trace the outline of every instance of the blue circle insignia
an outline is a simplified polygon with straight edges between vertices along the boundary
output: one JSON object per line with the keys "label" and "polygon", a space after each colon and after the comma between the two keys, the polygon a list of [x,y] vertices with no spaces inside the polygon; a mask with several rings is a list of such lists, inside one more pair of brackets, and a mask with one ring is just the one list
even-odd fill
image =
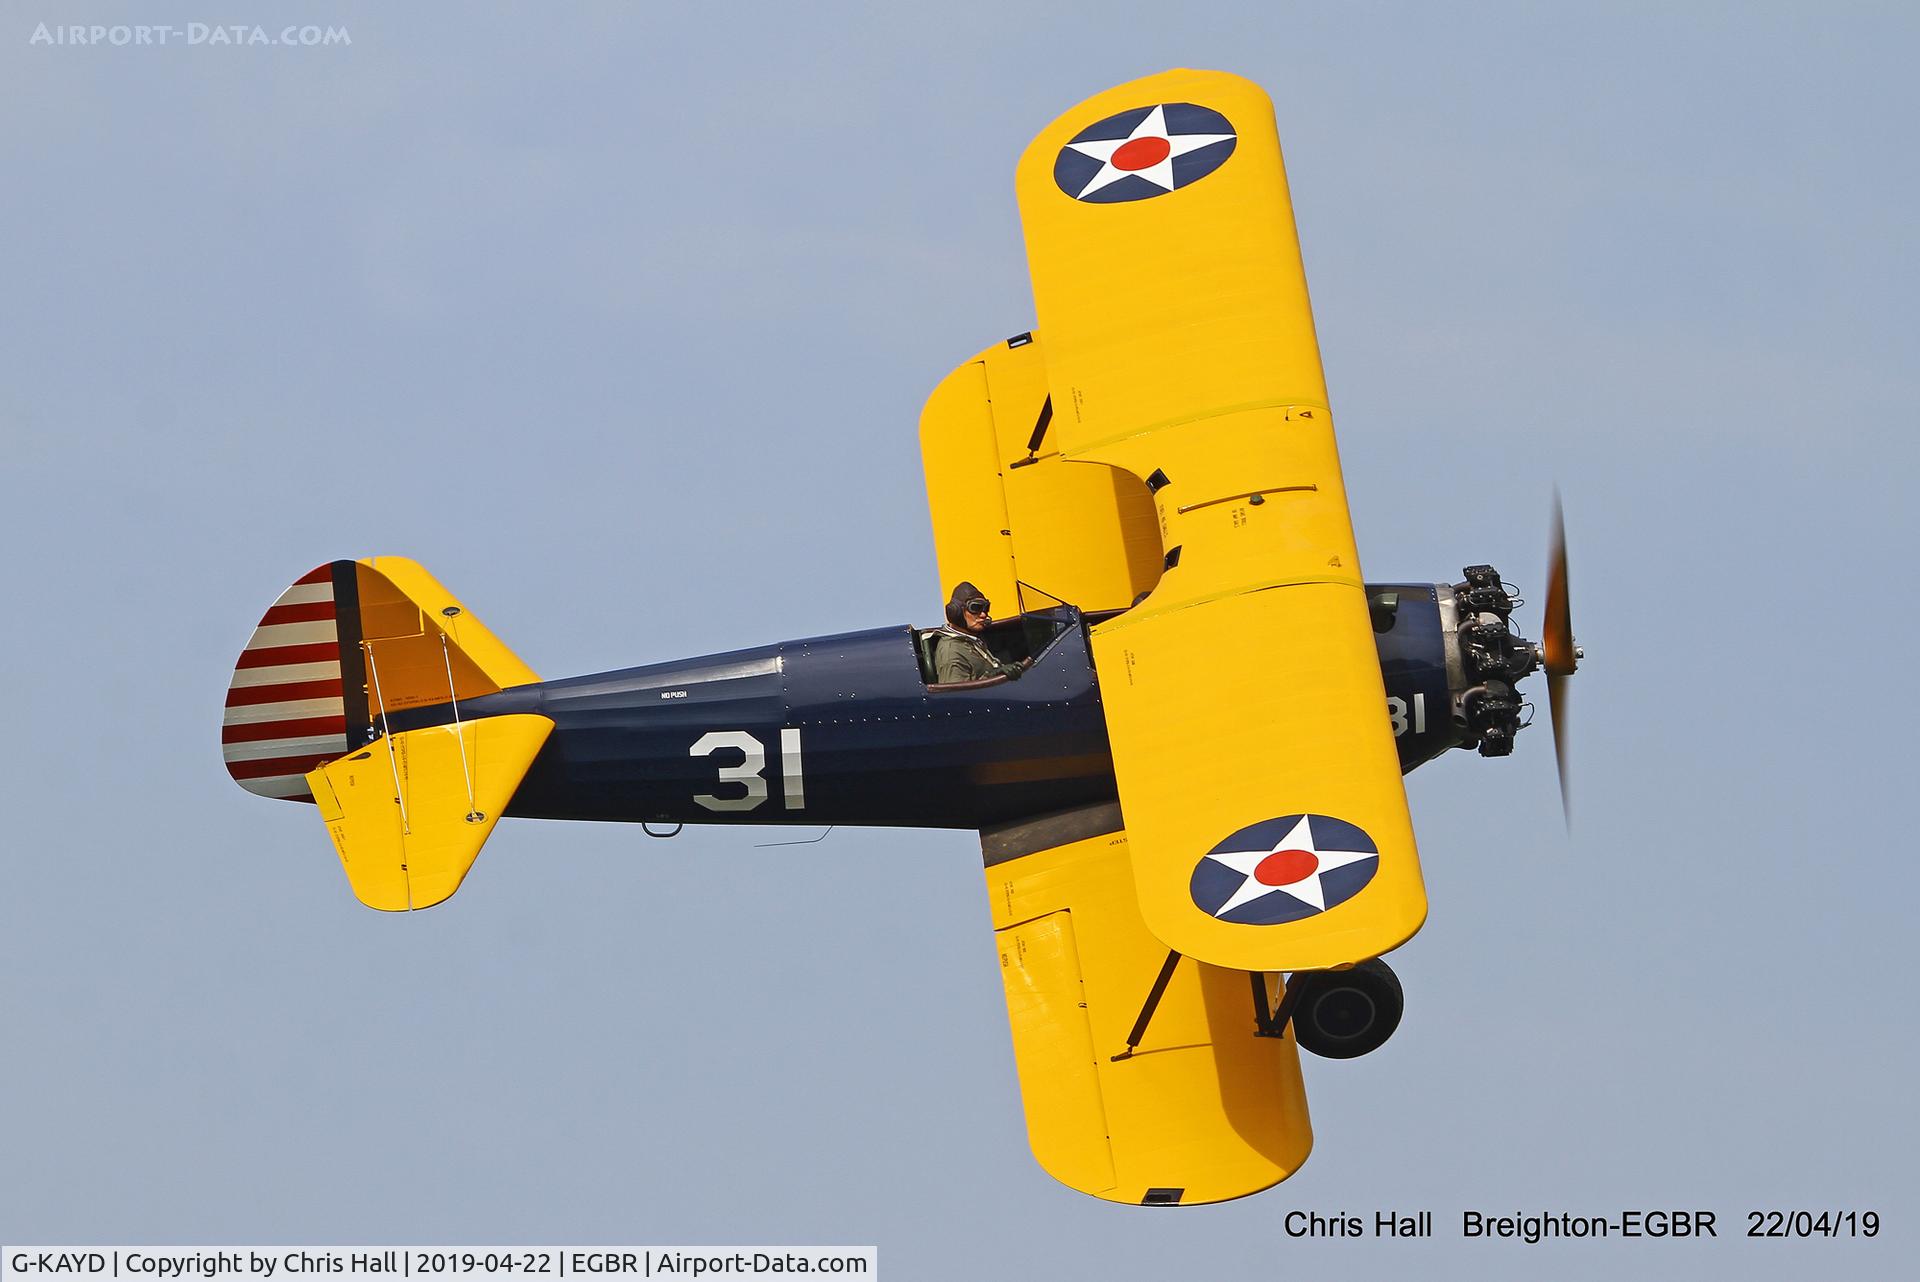
{"label": "blue circle insignia", "polygon": [[1238,138],[1232,125],[1222,113],[1190,103],[1165,103],[1124,111],[1088,126],[1060,149],[1053,172],[1056,183],[1064,193],[1084,202],[1105,203],[1132,201],[1164,195],[1197,181],[1220,167],[1233,154]]}
{"label": "blue circle insignia", "polygon": [[1378,868],[1378,846],[1364,830],[1344,820],[1317,814],[1295,814],[1253,823],[1228,836],[1198,861],[1191,878],[1190,893],[1197,908],[1220,920],[1245,925],[1275,925],[1300,920],[1328,910],[1358,894],[1373,878]]}

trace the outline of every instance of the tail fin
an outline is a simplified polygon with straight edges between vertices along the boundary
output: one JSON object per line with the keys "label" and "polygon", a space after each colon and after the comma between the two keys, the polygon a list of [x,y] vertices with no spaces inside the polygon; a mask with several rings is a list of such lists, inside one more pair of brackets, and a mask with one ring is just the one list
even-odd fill
{"label": "tail fin", "polygon": [[239,785],[262,796],[319,802],[356,894],[368,906],[392,910],[425,907],[451,896],[549,733],[551,720],[522,714],[386,734],[387,717],[396,711],[459,702],[539,680],[536,674],[418,564],[402,557],[330,562],[301,577],[268,609],[240,657],[226,701],[222,740],[227,769]]}
{"label": "tail fin", "polygon": [[316,766],[364,745],[379,731],[380,713],[464,699],[538,681],[538,676],[417,563],[403,558],[386,557],[326,564],[301,577],[269,607],[239,658],[226,700],[222,742],[229,773],[244,788],[263,796],[312,801],[304,776]]}

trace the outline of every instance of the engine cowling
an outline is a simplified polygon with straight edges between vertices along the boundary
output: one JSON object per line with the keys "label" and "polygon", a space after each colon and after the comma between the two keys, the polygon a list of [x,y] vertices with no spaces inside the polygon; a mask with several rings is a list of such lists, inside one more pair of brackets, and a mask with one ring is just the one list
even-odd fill
{"label": "engine cowling", "polygon": [[1511,613],[1522,601],[1507,589],[1494,567],[1482,565],[1465,568],[1465,581],[1452,587],[1456,626],[1452,643],[1459,656],[1460,684],[1453,686],[1453,719],[1462,736],[1462,746],[1476,747],[1482,756],[1503,756],[1512,753],[1514,737],[1526,723],[1529,706],[1517,692],[1516,683],[1541,665],[1540,648],[1517,633],[1511,625]]}
{"label": "engine cowling", "polygon": [[1491,566],[1473,566],[1458,583],[1368,585],[1368,593],[1391,719],[1404,772],[1454,747],[1474,748],[1487,757],[1510,754],[1515,734],[1528,722],[1530,705],[1516,690],[1516,683],[1540,665],[1540,648],[1514,631],[1510,617],[1520,602]]}

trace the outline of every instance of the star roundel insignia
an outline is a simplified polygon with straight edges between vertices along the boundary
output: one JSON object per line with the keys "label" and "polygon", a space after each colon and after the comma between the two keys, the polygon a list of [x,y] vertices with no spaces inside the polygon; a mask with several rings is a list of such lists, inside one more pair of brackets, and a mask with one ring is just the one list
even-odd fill
{"label": "star roundel insignia", "polygon": [[1193,873],[1189,889],[1195,905],[1219,920],[1246,925],[1282,924],[1315,915],[1352,898],[1371,881],[1378,868],[1378,847],[1361,828],[1338,819],[1318,814],[1298,814],[1262,821],[1235,832],[1200,859]]}
{"label": "star roundel insignia", "polygon": [[1223,164],[1233,152],[1238,138],[1230,122],[1219,111],[1189,103],[1166,103],[1122,112],[1087,127],[1059,150],[1053,177],[1062,191],[1078,200],[1096,203],[1132,201],[1164,195],[1205,177]]}

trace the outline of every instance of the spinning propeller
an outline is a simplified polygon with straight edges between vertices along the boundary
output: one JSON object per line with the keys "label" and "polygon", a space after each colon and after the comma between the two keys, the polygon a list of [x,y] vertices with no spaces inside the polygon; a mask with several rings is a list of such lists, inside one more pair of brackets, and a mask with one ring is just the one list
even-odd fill
{"label": "spinning propeller", "polygon": [[1572,630],[1568,594],[1568,565],[1561,503],[1556,489],[1554,500],[1547,589],[1540,654],[1543,667],[1547,675],[1549,711],[1554,733],[1556,759],[1564,814],[1570,827],[1570,800],[1568,786],[1567,723],[1567,682],[1584,653],[1575,642]]}

